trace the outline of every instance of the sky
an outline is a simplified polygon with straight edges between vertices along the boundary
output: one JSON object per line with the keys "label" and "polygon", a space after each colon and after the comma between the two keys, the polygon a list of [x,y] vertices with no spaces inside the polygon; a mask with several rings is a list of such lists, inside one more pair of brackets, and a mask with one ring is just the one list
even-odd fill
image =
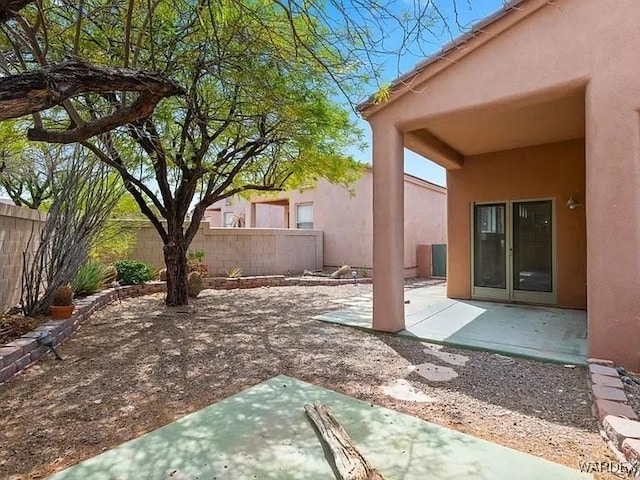
{"label": "sky", "polygon": [[[457,11],[460,25],[470,27],[478,21],[503,7],[503,0],[457,0]],[[441,167],[419,155],[405,149],[405,172],[439,185],[446,186],[446,177],[445,170]],[[432,44],[424,49],[429,53],[436,53],[444,45],[452,39],[451,34],[452,32],[456,36],[463,33],[456,25],[453,4],[454,0],[438,0],[442,12],[450,21],[448,22],[451,33],[443,28],[434,28],[435,32],[442,32],[434,36]],[[364,139],[368,146],[363,152],[354,148],[350,153],[354,158],[366,163],[371,163],[371,130],[367,122],[353,114],[358,125],[365,134]],[[390,82],[398,77],[398,59],[394,56],[390,56],[388,63],[385,67],[383,82]],[[405,55],[399,62],[400,74],[410,70],[425,57]]]}

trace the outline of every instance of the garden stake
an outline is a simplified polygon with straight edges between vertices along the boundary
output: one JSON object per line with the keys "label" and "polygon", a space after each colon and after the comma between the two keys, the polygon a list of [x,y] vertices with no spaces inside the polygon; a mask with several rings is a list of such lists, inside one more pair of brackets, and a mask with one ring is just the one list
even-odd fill
{"label": "garden stake", "polygon": [[63,359],[59,354],[55,348],[53,344],[53,337],[48,332],[46,333],[43,332],[40,336],[36,338],[37,342],[42,345],[50,349],[58,361]]}

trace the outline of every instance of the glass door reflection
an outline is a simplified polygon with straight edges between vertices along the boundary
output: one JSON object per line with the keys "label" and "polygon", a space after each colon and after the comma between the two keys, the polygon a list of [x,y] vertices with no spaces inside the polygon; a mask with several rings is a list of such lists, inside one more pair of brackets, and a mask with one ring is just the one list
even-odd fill
{"label": "glass door reflection", "polygon": [[500,203],[498,204],[483,204],[474,206],[474,287],[497,289],[507,289],[506,261],[506,237],[505,232],[506,204]]}
{"label": "glass door reflection", "polygon": [[512,277],[514,290],[537,292],[553,292],[552,206],[552,202],[548,200],[540,201],[514,202],[512,207],[513,215],[513,268]]}

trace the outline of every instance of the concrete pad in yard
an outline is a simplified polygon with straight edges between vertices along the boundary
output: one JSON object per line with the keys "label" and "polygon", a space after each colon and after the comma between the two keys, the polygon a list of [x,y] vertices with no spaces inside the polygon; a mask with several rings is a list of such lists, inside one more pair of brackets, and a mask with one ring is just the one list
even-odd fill
{"label": "concrete pad in yard", "polygon": [[[447,297],[443,285],[405,290],[405,297],[411,302],[405,305],[405,329],[396,334],[423,341],[463,348],[467,348],[564,364],[586,365],[586,315],[584,311],[546,307],[451,299]],[[369,304],[366,308],[347,308],[313,317],[318,320],[372,330],[372,310]],[[591,365],[591,367],[607,368],[600,365]]]}
{"label": "concrete pad in yard", "polygon": [[316,432],[305,416],[303,406],[309,402],[321,402],[328,405],[362,452],[386,479],[420,480],[428,479],[544,479],[569,480],[593,478],[573,469],[435,425],[410,416],[362,402],[340,394],[283,376],[279,376],[185,417],[173,423],[54,475],[50,480],[127,480],[152,479],[157,480],[214,479],[222,480],[265,479],[330,479],[335,477]]}

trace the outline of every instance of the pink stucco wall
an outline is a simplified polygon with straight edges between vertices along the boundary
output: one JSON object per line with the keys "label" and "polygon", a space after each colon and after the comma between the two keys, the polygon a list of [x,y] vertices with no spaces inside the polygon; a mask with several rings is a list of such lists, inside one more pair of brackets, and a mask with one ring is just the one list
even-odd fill
{"label": "pink stucco wall", "polygon": [[[374,168],[379,161],[381,171],[391,171],[381,164],[402,162],[402,142],[397,144],[398,132],[404,136],[406,145],[452,170],[464,169],[466,156],[585,138],[585,185],[582,193],[586,204],[588,340],[590,356],[610,358],[631,368],[640,369],[640,351],[631,339],[640,337],[640,170],[640,77],[636,69],[640,62],[640,2],[633,0],[600,1],[592,0],[528,0],[483,29],[461,48],[454,48],[441,58],[422,67],[417,76],[401,84],[389,103],[369,108],[366,112],[374,132],[374,146],[379,142],[378,155],[374,154]],[[392,256],[396,242],[381,232],[383,238],[375,252],[382,257]],[[376,224],[376,233],[388,228],[393,216],[381,214]],[[389,279],[388,291],[400,279]],[[391,312],[378,311],[381,320]],[[386,183],[381,180],[380,195]]]}
{"label": "pink stucco wall", "polygon": [[472,203],[521,199],[555,198],[555,223],[553,227],[556,250],[556,276],[554,280],[558,306],[582,309],[586,308],[586,233],[585,208],[567,209],[564,202],[575,192],[583,192],[585,179],[584,158],[584,142],[580,140],[569,141],[466,157],[464,168],[449,171],[447,178],[449,197],[448,211],[450,216],[448,254],[451,259],[447,277],[448,295],[455,298],[471,298],[471,220],[470,211]]}
{"label": "pink stucco wall", "polygon": [[[351,188],[353,194],[346,188],[321,180],[315,188],[302,191],[284,192],[276,196],[262,197],[256,196],[251,199],[256,209],[256,227],[271,228],[284,228],[284,207],[258,203],[288,200],[290,207],[289,219],[291,229],[296,227],[296,206],[300,204],[313,204],[314,229],[322,231],[324,236],[324,263],[328,268],[347,264],[357,268],[372,269],[372,233],[373,229],[372,174],[368,169]],[[446,244],[446,189],[405,175],[405,220],[404,224],[405,234],[404,262],[405,276],[415,276],[417,272],[416,246],[420,244]],[[220,202],[211,208],[220,208],[222,212],[231,211],[242,213],[249,217],[249,201],[236,197],[232,202]]]}

